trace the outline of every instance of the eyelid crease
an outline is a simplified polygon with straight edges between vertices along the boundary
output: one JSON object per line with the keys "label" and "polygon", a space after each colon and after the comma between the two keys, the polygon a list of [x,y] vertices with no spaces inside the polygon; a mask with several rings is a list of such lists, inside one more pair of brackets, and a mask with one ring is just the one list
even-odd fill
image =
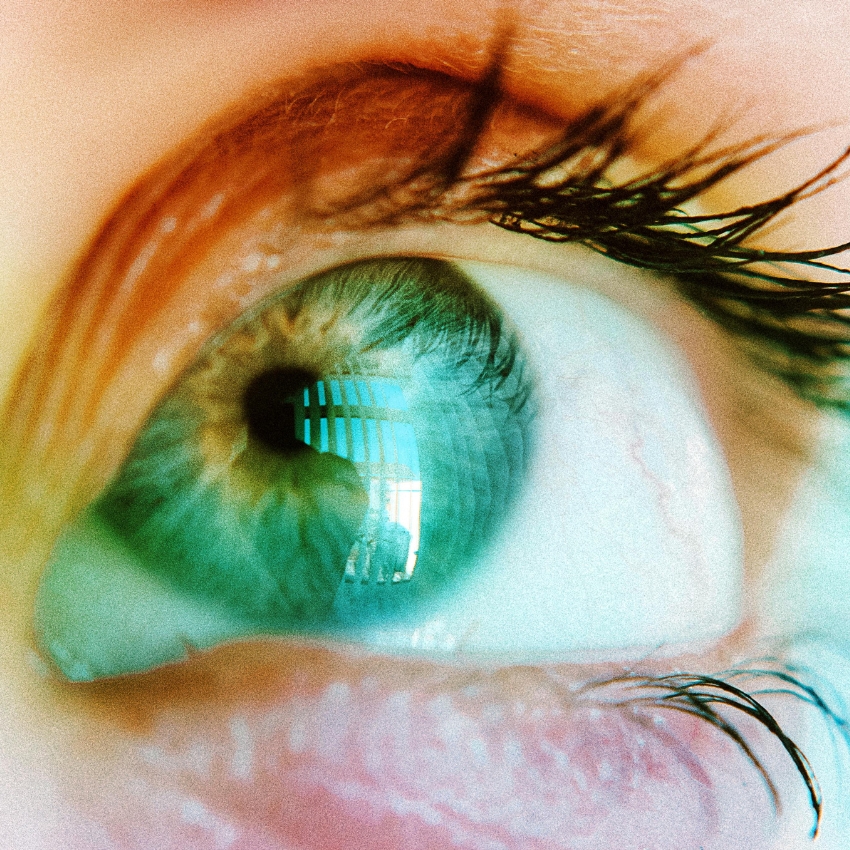
{"label": "eyelid crease", "polygon": [[784,380],[799,396],[821,406],[850,410],[850,399],[841,365],[850,358],[850,317],[841,312],[850,305],[850,269],[822,261],[850,249],[850,241],[807,251],[766,250],[749,244],[795,204],[816,196],[850,176],[850,146],[808,179],[774,198],[716,213],[687,212],[686,207],[726,179],[789,144],[823,128],[805,128],[783,135],[758,137],[736,144],[713,148],[725,129],[719,123],[692,147],[650,171],[618,182],[608,177],[646,135],[636,116],[686,62],[698,56],[710,45],[698,45],[574,118],[551,140],[503,167],[481,169],[473,165],[489,119],[496,110],[503,47],[494,51],[492,64],[478,85],[467,119],[455,133],[455,147],[442,162],[438,158],[424,164],[405,182],[375,186],[326,212],[335,217],[355,212],[362,227],[364,211],[370,226],[396,226],[411,220],[486,221],[504,229],[547,241],[580,243],[616,261],[671,277],[682,294],[733,335],[758,366]]}
{"label": "eyelid crease", "polygon": [[[145,175],[118,204],[50,309],[44,336],[25,364],[4,414],[5,437],[0,466],[12,492],[26,492],[28,470],[41,466],[40,481],[52,466],[65,468],[64,477],[79,478],[83,472],[68,470],[68,446],[74,446],[82,469],[115,450],[115,444],[95,446],[89,437],[103,422],[103,399],[128,355],[164,314],[174,311],[175,295],[194,287],[194,314],[186,324],[193,337],[184,345],[183,362],[187,363],[202,340],[244,311],[246,305],[280,287],[280,271],[292,263],[292,255],[311,247],[310,234],[303,224],[308,197],[331,191],[351,195],[351,179],[322,184],[324,174],[342,175],[354,168],[355,187],[371,180],[412,175],[427,159],[450,160],[457,146],[444,127],[461,125],[475,90],[467,84],[434,72],[378,67],[337,68],[304,85],[278,88],[260,110],[221,130],[215,128]],[[246,250],[243,229],[255,225],[271,229]],[[237,241],[231,244],[241,265],[220,261],[225,234]],[[163,383],[153,362],[139,379]],[[326,222],[323,212],[312,211],[316,231]],[[125,404],[132,407],[140,395],[131,393]],[[203,286],[203,305],[197,306],[199,286]]]}

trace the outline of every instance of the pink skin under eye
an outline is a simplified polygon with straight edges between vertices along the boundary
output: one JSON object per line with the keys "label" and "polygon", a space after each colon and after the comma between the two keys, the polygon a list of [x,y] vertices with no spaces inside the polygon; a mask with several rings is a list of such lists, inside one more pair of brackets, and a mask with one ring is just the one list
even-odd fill
{"label": "pink skin under eye", "polygon": [[[630,705],[615,706],[577,695],[568,678],[576,669],[513,667],[487,672],[356,656],[271,643],[220,649],[171,669],[117,682],[73,687],[93,717],[87,732],[66,742],[69,756],[88,746],[100,751],[97,773],[83,774],[67,810],[69,820],[96,820],[121,850],[151,847],[327,850],[467,847],[476,848],[606,848],[673,850],[692,846],[715,850],[769,847],[775,814],[768,788],[737,746],[704,721],[674,710]],[[744,723],[780,782],[780,790],[796,793],[777,749]],[[102,730],[109,728],[111,744],[98,744]]]}

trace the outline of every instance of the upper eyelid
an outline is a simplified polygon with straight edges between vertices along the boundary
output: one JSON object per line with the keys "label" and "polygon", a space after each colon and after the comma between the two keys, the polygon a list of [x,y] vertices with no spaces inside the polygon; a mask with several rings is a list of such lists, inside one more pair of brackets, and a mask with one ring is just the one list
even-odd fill
{"label": "upper eyelid", "polygon": [[[179,282],[205,256],[220,227],[238,225],[269,210],[284,194],[315,231],[346,225],[355,231],[400,223],[412,215],[449,218],[457,212],[444,203],[466,171],[482,171],[474,158],[489,118],[506,117],[509,125],[518,116],[534,129],[530,136],[557,138],[558,122],[496,97],[499,69],[494,63],[480,88],[433,72],[377,66],[333,69],[329,77],[272,92],[264,104],[224,127],[213,127],[143,178],[116,207],[58,301],[48,337],[42,341],[37,357],[31,360],[6,415],[12,434],[6,444],[50,454],[49,447],[27,438],[39,421],[69,422],[81,440],[98,414],[99,392],[117,371],[122,357],[167,304]],[[359,169],[353,192],[338,192],[322,206],[315,192],[324,175],[352,166]],[[218,306],[206,305],[206,328],[213,331],[242,311],[240,297],[219,291]],[[651,77],[607,105],[614,113],[639,106],[641,89],[658,85]],[[378,191],[357,195],[365,176],[377,179]],[[14,464],[20,467],[26,452],[11,449]],[[397,174],[387,173],[386,161],[398,162]],[[358,160],[358,143],[368,158]],[[80,357],[97,348],[96,358]],[[510,164],[510,153],[502,148],[501,155]],[[575,129],[574,121],[561,136]]]}
{"label": "upper eyelid", "polygon": [[[74,441],[89,442],[102,391],[112,380],[124,357],[160,312],[170,309],[173,295],[229,227],[233,231],[287,197],[277,216],[282,230],[291,223],[292,209],[305,199],[304,187],[318,185],[324,173],[353,164],[362,168],[362,153],[372,154],[364,173],[386,174],[386,161],[393,158],[419,161],[445,145],[445,131],[470,97],[469,85],[432,72],[362,67],[330,69],[329,75],[268,93],[261,109],[229,118],[204,132],[142,178],[117,205],[56,298],[36,349],[29,356],[5,411],[3,473],[7,480],[20,479],[26,469],[54,466]],[[218,288],[208,279],[204,301],[194,323],[203,337],[241,313],[252,273],[269,278],[269,269],[246,269],[238,285]],[[375,138],[378,130],[384,149],[376,151]],[[322,215],[313,217],[317,230],[322,222]],[[279,248],[284,267],[285,246]]]}

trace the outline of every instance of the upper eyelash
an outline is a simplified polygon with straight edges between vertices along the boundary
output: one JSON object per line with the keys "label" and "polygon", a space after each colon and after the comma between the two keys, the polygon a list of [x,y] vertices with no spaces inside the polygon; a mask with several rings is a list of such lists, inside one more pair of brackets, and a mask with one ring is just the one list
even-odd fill
{"label": "upper eyelash", "polygon": [[617,182],[608,178],[612,168],[633,150],[642,133],[636,117],[652,96],[698,48],[594,106],[570,122],[553,142],[498,170],[464,173],[502,97],[501,75],[506,39],[501,40],[483,77],[475,84],[452,145],[390,185],[372,187],[333,212],[365,211],[372,224],[397,224],[418,218],[464,221],[477,220],[547,241],[580,243],[619,262],[670,276],[684,296],[738,337],[754,360],[793,387],[798,394],[821,405],[850,409],[850,396],[841,367],[850,356],[850,318],[838,311],[850,305],[850,270],[825,261],[850,248],[850,242],[808,251],[770,251],[750,246],[753,238],[764,232],[795,204],[821,192],[850,175],[850,146],[815,175],[775,198],[713,214],[691,214],[683,208],[729,177],[812,131],[805,130],[780,136],[767,136],[724,147],[713,147],[722,130],[717,128],[688,150],[640,177]]}
{"label": "upper eyelash", "polygon": [[[571,172],[554,184],[540,187],[540,179],[566,160],[580,158],[582,140],[564,139],[535,159],[498,174],[487,175],[470,206],[489,210],[489,221],[500,227],[549,241],[578,242],[621,263],[673,276],[682,292],[710,316],[743,339],[758,342],[747,349],[753,358],[794,387],[798,393],[819,403],[844,408],[850,403],[838,362],[850,358],[850,319],[837,311],[850,305],[850,270],[823,261],[850,248],[850,242],[811,251],[769,251],[748,246],[747,241],[765,229],[794,204],[824,190],[846,175],[837,173],[850,157],[850,147],[813,178],[771,200],[711,215],[688,215],[681,208],[721,181],[797,137],[762,139],[702,155],[697,147],[647,175],[616,185],[606,185],[605,174],[628,149],[628,142],[617,144],[618,133],[628,133],[628,116],[618,111],[611,117],[602,112],[588,116],[591,139],[603,132],[614,134],[588,172]],[[833,275],[838,281],[829,282],[791,273],[794,268]]]}

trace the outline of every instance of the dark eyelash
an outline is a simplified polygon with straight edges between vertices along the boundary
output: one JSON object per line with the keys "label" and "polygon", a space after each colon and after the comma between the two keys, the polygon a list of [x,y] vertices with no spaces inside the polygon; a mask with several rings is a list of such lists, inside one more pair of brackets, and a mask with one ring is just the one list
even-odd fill
{"label": "dark eyelash", "polygon": [[850,318],[836,311],[850,305],[850,270],[824,261],[850,247],[850,242],[811,251],[770,251],[751,246],[752,239],[763,233],[796,203],[818,194],[847,176],[850,147],[809,180],[772,199],[714,214],[690,214],[683,208],[729,177],[810,132],[805,130],[777,137],[761,137],[737,145],[715,147],[723,128],[716,128],[693,147],[642,176],[619,183],[609,178],[612,168],[633,150],[643,131],[636,116],[695,50],[594,106],[570,122],[555,141],[502,169],[465,174],[478,144],[502,100],[501,71],[505,49],[499,46],[489,67],[474,88],[452,144],[390,186],[376,186],[346,204],[380,224],[399,223],[415,218],[488,221],[498,227],[547,241],[580,243],[616,261],[670,276],[684,296],[738,337],[751,357],[766,370],[781,377],[802,396],[822,405],[850,409],[841,364],[850,357]]}
{"label": "dark eyelash", "polygon": [[[467,104],[465,123],[457,130],[453,145],[391,186],[376,186],[349,202],[343,212],[358,211],[376,224],[400,224],[412,218],[489,221],[496,226],[548,241],[580,243],[619,262],[672,276],[684,295],[746,343],[751,357],[794,387],[799,394],[821,404],[848,408],[835,363],[850,356],[849,320],[834,311],[850,304],[850,271],[822,261],[850,247],[850,243],[806,252],[765,251],[746,244],[797,202],[821,192],[845,176],[838,171],[850,160],[850,147],[814,177],[783,194],[763,202],[712,215],[690,215],[681,208],[733,174],[807,133],[755,139],[743,144],[710,150],[717,133],[643,177],[616,184],[605,176],[633,147],[639,135],[633,126],[635,113],[674,71],[678,62],[594,107],[569,124],[557,140],[506,168],[463,176],[478,143],[499,102],[502,50],[498,52]],[[809,760],[757,696],[784,694],[814,707],[836,727],[850,746],[850,727],[801,676],[809,672],[786,664],[735,669],[711,675],[681,672],[657,677],[630,673],[586,684],[583,693],[611,704],[602,692],[610,688],[616,705],[674,710],[695,715],[731,739],[758,770],[779,810],[779,793],[761,759],[726,713],[735,710],[757,722],[780,742],[804,782],[814,814],[812,839],[820,832],[823,804],[820,787]],[[772,680],[777,686],[748,691],[731,680],[750,682]],[[792,269],[832,274],[837,283],[792,274]]]}
{"label": "dark eyelash", "polygon": [[[805,754],[783,730],[778,721],[757,697],[779,694],[795,698],[817,709],[842,735],[850,746],[850,725],[833,711],[815,689],[801,678],[809,672],[793,665],[772,662],[768,659],[756,665],[705,675],[682,672],[659,676],[647,676],[636,673],[627,673],[586,684],[579,692],[609,705],[676,710],[698,717],[731,739],[742,751],[762,776],[778,811],[781,807],[778,791],[762,762],[739,729],[724,714],[724,709],[731,709],[752,718],[777,739],[793,762],[806,787],[815,818],[811,838],[816,838],[821,824],[823,804],[819,783]],[[732,679],[754,682],[774,681],[776,686],[748,690],[732,683]],[[603,692],[610,688],[615,695],[607,699]]]}
{"label": "dark eyelash", "polygon": [[[837,362],[850,356],[849,318],[834,311],[850,305],[850,271],[822,260],[850,248],[850,243],[806,252],[766,251],[746,244],[792,205],[826,189],[844,176],[837,173],[850,157],[850,148],[810,180],[771,200],[712,215],[688,215],[681,208],[724,179],[796,138],[763,139],[701,155],[698,148],[642,177],[612,186],[604,177],[630,145],[628,119],[619,102],[611,115],[603,109],[588,115],[552,148],[513,169],[477,178],[471,207],[487,210],[493,225],[549,241],[578,242],[619,262],[673,276],[680,290],[714,319],[746,341],[758,341],[747,350],[764,367],[782,377],[802,395],[825,405],[845,407],[848,403]],[[582,154],[602,135],[614,134],[587,169],[581,167]],[[548,173],[578,159],[578,168],[550,185],[539,185]],[[794,269],[830,274],[839,282],[794,275]]]}

